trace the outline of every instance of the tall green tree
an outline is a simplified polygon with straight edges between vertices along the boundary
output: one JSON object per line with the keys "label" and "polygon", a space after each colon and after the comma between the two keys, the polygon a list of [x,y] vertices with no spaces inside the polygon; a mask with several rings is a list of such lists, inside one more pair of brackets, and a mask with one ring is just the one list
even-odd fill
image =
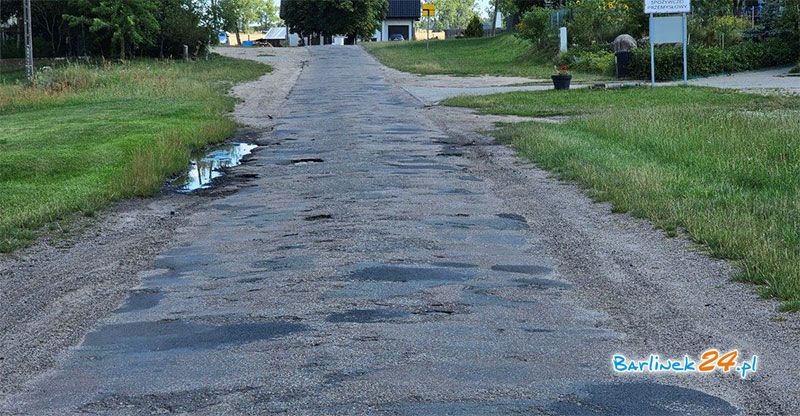
{"label": "tall green tree", "polygon": [[264,7],[261,11],[261,15],[260,20],[261,28],[265,30],[274,27],[280,26],[282,22],[278,16],[278,8],[274,2],[270,0],[267,0]]}
{"label": "tall green tree", "polygon": [[[229,32],[235,32],[238,44],[241,44],[241,38],[240,33],[248,28],[252,24],[259,23],[263,15],[268,13],[268,9],[271,5],[271,0],[220,0],[219,4],[223,29]],[[272,11],[274,14],[274,7]]]}
{"label": "tall green tree", "polygon": [[133,50],[141,46],[146,46],[154,44],[156,36],[159,30],[159,25],[157,17],[159,6],[158,2],[154,0],[91,0],[75,3],[90,8],[90,14],[65,14],[64,18],[73,25],[84,23],[89,23],[90,31],[101,36],[105,35],[109,36],[112,42],[117,45],[120,59],[125,60],[128,54],[128,45]]}
{"label": "tall green tree", "polygon": [[473,14],[473,15],[468,23],[464,32],[464,36],[469,38],[478,37],[483,37],[484,33],[483,25],[480,18],[477,14]]}
{"label": "tall green tree", "polygon": [[303,36],[311,36],[317,34],[325,36],[340,35],[353,35],[363,38],[371,38],[386,15],[388,8],[388,0],[285,0],[283,4],[282,18],[290,28],[290,30]]}
{"label": "tall green tree", "polygon": [[204,49],[213,37],[213,31],[211,25],[203,21],[205,11],[201,4],[193,0],[162,0],[157,16],[159,25],[158,48],[158,57],[163,58],[170,56],[181,56],[183,45],[189,45],[197,53]]}
{"label": "tall green tree", "polygon": [[[781,29],[785,31],[789,41],[795,50],[800,54],[800,0],[784,0],[784,12],[780,22]],[[798,61],[800,64],[800,56]]]}
{"label": "tall green tree", "polygon": [[461,29],[466,28],[472,17],[476,12],[476,0],[431,0],[436,8],[436,15],[433,27],[437,30],[453,29],[457,28]]}

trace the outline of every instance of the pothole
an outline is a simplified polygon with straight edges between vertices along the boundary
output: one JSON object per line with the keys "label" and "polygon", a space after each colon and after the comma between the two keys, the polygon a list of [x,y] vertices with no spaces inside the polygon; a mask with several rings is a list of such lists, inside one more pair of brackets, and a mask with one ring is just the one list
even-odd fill
{"label": "pothole", "polygon": [[316,214],[318,215],[313,215],[305,217],[304,220],[309,221],[316,221],[323,220],[332,219],[332,215],[328,214]]}
{"label": "pothole", "polygon": [[299,159],[295,159],[290,161],[290,163],[297,166],[301,166],[310,164],[319,163],[323,163],[324,161],[323,159],[319,158],[303,158]]}
{"label": "pothole", "polygon": [[187,193],[199,189],[206,189],[211,187],[213,180],[224,175],[224,169],[237,166],[241,164],[244,157],[252,152],[258,146],[253,144],[245,143],[228,143],[214,148],[210,151],[200,156],[194,157],[190,160],[190,165],[185,173],[173,180],[171,184],[179,192]]}

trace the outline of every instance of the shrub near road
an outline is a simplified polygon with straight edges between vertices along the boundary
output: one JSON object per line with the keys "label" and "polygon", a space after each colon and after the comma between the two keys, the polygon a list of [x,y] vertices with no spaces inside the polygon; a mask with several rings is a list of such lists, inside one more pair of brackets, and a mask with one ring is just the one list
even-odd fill
{"label": "shrub near road", "polygon": [[185,168],[191,151],[229,136],[235,128],[235,123],[224,115],[233,108],[234,100],[227,92],[231,84],[258,77],[269,70],[268,66],[249,61],[240,61],[215,56],[212,60],[188,63],[141,61],[103,68],[71,66],[40,74],[35,87],[16,85],[0,85],[0,221],[0,251],[9,251],[31,242],[42,225],[78,211],[90,214],[111,201],[127,197],[152,194],[161,187],[165,178]]}
{"label": "shrub near road", "polygon": [[781,298],[784,309],[800,309],[800,97],[762,96],[700,88],[664,87],[600,91],[580,90],[567,92],[515,93],[482,97],[460,97],[446,101],[450,105],[473,107],[487,113],[531,116],[584,115],[561,124],[527,123],[504,126],[497,131],[497,137],[512,142],[519,151],[542,167],[585,185],[593,198],[611,202],[615,210],[646,218],[673,235],[683,229],[694,240],[706,246],[717,257],[736,260],[741,269],[740,280],[762,284],[761,294]]}

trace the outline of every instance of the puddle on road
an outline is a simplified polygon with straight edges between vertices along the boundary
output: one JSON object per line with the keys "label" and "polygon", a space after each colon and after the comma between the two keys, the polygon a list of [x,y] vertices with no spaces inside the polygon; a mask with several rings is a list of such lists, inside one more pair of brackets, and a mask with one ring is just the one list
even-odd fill
{"label": "puddle on road", "polygon": [[207,189],[211,184],[212,180],[223,175],[223,169],[240,165],[243,157],[249,154],[258,146],[253,144],[243,143],[227,143],[213,149],[201,157],[193,157],[190,166],[185,173],[174,180],[171,184],[176,187],[179,192],[190,192],[199,189]]}

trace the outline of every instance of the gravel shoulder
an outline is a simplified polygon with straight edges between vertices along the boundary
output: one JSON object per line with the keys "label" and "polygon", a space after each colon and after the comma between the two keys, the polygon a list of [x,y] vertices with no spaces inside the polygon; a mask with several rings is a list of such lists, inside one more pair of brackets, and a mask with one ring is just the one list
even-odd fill
{"label": "gravel shoulder", "polygon": [[[138,271],[146,268],[157,254],[173,242],[174,231],[185,224],[185,214],[199,210],[217,196],[236,189],[236,175],[229,175],[225,181],[231,184],[201,195],[183,195],[166,192],[153,198],[124,201],[93,218],[79,218],[67,225],[66,237],[46,237],[36,244],[9,255],[0,255],[0,401],[7,395],[18,391],[24,383],[55,365],[68,347],[78,344],[99,318],[106,316],[123,302],[130,288],[139,284]],[[256,81],[235,86],[232,93],[242,99],[234,114],[237,121],[246,126],[240,133],[244,140],[255,137],[257,132],[272,129],[271,119],[264,114],[278,114],[282,103],[298,76],[305,56],[302,49],[283,49],[269,56],[254,56],[263,51],[222,48],[216,52],[229,56],[253,59],[273,65],[273,72]]]}

